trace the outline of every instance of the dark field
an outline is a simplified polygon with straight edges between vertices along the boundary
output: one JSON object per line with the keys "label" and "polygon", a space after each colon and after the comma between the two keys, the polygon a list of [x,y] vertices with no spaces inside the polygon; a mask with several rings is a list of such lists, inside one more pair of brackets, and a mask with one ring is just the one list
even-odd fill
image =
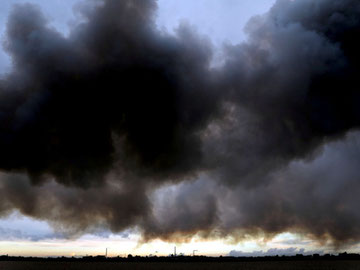
{"label": "dark field", "polygon": [[360,261],[282,261],[280,262],[226,262],[182,263],[156,262],[152,263],[124,262],[0,262],[0,270],[16,270],[20,269],[33,270],[41,270],[45,269],[58,270],[62,270],[66,269],[73,270],[88,270],[107,269],[111,270],[115,269],[124,270],[130,269],[135,270],[139,269],[160,270],[172,269],[176,270],[185,269],[215,270],[220,269],[242,269],[247,270],[272,269],[308,269],[306,270],[317,269],[331,270],[342,269],[360,269]]}

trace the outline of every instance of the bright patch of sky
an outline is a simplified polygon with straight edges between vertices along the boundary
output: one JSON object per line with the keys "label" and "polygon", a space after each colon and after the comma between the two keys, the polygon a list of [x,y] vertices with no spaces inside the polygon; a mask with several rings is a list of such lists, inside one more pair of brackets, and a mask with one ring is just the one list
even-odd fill
{"label": "bright patch of sky", "polygon": [[[318,251],[315,244],[311,240],[289,233],[280,234],[272,240],[267,242],[262,239],[252,239],[236,244],[222,240],[204,241],[196,237],[187,243],[169,243],[158,240],[143,244],[139,244],[140,236],[136,232],[130,230],[121,234],[113,234],[109,232],[104,232],[97,234],[88,234],[76,239],[66,239],[57,234],[44,222],[25,217],[16,213],[4,219],[0,220],[0,254],[7,254],[11,256],[76,256],[80,257],[88,255],[104,255],[107,247],[108,251],[108,256],[113,257],[119,256],[124,258],[127,254],[146,256],[165,256],[173,254],[174,246],[176,246],[177,254],[191,255],[195,249],[197,255],[219,256],[220,255],[235,255],[248,256],[266,254],[271,254],[275,252],[282,254],[302,253]],[[6,230],[16,231],[16,234],[5,234]],[[321,253],[326,252],[321,249]]]}
{"label": "bright patch of sky", "polygon": [[204,34],[209,37],[216,45],[220,45],[224,42],[239,43],[245,39],[243,28],[247,22],[252,16],[266,12],[273,4],[275,0],[195,0],[181,0],[176,1],[162,0],[158,0],[159,11],[158,25],[161,30],[162,26],[170,32],[178,26],[179,22],[185,22],[196,27],[200,33]]}

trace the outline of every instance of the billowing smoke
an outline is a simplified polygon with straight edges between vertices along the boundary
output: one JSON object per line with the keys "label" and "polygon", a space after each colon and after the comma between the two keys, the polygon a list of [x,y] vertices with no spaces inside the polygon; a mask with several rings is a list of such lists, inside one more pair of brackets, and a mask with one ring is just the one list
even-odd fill
{"label": "billowing smoke", "polygon": [[360,124],[360,3],[355,0],[279,0],[268,13],[251,19],[246,28],[248,39],[243,44],[223,46],[224,64],[216,67],[212,64],[214,49],[210,41],[186,25],[180,25],[174,35],[159,31],[155,26],[156,0],[97,0],[82,5],[82,21],[65,37],[48,26],[45,17],[37,7],[29,4],[15,6],[8,20],[4,47],[12,58],[13,70],[0,81],[0,167],[3,172],[0,183],[0,214],[7,214],[17,208],[23,214],[46,220],[59,230],[75,235],[103,228],[118,232],[131,227],[138,227],[145,238],[187,239],[197,233],[206,238],[231,236],[240,239],[249,235],[265,234],[270,237],[284,231],[294,231],[337,244],[351,243],[360,239],[356,170],[360,155],[359,136],[355,131]]}

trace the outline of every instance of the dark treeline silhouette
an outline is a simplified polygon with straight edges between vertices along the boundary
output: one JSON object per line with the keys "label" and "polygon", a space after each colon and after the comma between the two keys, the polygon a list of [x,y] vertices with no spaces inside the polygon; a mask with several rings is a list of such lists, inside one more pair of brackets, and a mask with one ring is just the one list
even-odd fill
{"label": "dark treeline silhouette", "polygon": [[218,257],[200,256],[133,256],[129,254],[127,257],[116,257],[94,256],[72,257],[35,257],[13,256],[4,255],[0,256],[0,261],[43,261],[52,262],[56,261],[73,262],[240,262],[263,261],[306,261],[329,260],[335,261],[340,260],[360,260],[360,254],[343,252],[337,255],[329,254],[319,255],[321,254],[316,254],[308,255],[298,254],[291,256],[282,255],[270,256],[248,257],[242,257],[222,256]]}

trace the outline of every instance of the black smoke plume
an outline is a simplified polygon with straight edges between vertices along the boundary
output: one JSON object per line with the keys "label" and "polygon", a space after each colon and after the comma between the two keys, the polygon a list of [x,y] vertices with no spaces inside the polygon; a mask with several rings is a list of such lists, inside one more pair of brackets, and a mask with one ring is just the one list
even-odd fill
{"label": "black smoke plume", "polygon": [[[354,174],[356,162],[345,164],[340,160],[360,160],[359,151],[351,151],[343,145],[357,144],[358,133],[349,133],[360,126],[360,3],[355,0],[278,0],[268,13],[251,18],[246,28],[248,40],[239,45],[223,45],[224,64],[218,67],[212,64],[214,49],[209,40],[185,25],[180,25],[174,36],[156,29],[156,0],[102,0],[83,3],[82,20],[66,37],[49,27],[45,18],[37,7],[29,4],[15,6],[8,20],[4,47],[11,57],[14,69],[0,81],[0,165],[3,175],[0,185],[0,213],[6,214],[17,208],[24,214],[49,221],[54,227],[75,235],[102,227],[117,232],[130,227],[139,227],[145,238],[186,239],[197,233],[204,237],[221,237],[265,234],[271,236],[284,231],[300,232],[320,240],[328,239],[336,244],[351,243],[360,239],[357,201],[348,199],[359,189]],[[335,159],[339,161],[338,173],[329,174],[323,167],[330,166],[333,171]]]}
{"label": "black smoke plume", "polygon": [[58,182],[74,186],[89,185],[89,181],[100,181],[117,160],[115,138],[120,142],[121,164],[125,167],[134,166],[132,170],[140,174],[156,174],[159,178],[186,174],[197,166],[201,157],[200,142],[197,134],[217,112],[218,97],[208,76],[211,53],[210,48],[186,29],[179,29],[179,37],[166,36],[156,32],[153,21],[155,4],[151,1],[107,1],[93,11],[87,10],[87,21],[75,28],[68,39],[46,26],[46,21],[36,7],[29,5],[17,6],[9,18],[5,48],[13,58],[14,70],[2,83],[1,114],[1,143],[2,155],[0,165],[3,169],[27,172],[36,183],[47,174],[55,177]]}

